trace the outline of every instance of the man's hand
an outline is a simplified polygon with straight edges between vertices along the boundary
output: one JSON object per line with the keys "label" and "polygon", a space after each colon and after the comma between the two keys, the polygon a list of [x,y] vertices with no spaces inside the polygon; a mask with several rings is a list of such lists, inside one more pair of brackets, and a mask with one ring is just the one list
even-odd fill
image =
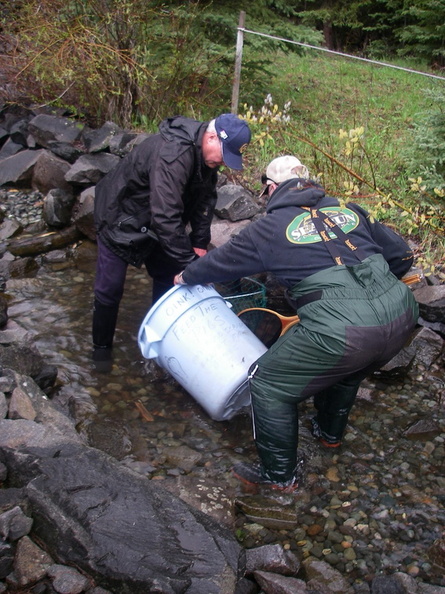
{"label": "man's hand", "polygon": [[194,247],[193,249],[196,254],[200,257],[206,255],[207,251],[206,249],[198,248]]}
{"label": "man's hand", "polygon": [[174,279],[174,285],[184,285],[186,284],[182,277],[183,273],[184,272],[181,272],[175,276]]}

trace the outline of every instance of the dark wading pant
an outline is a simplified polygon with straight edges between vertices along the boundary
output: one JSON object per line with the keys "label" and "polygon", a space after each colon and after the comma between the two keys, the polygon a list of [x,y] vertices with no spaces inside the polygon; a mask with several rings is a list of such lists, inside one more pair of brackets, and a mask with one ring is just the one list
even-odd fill
{"label": "dark wading pant", "polygon": [[[111,348],[114,336],[120,302],[122,298],[128,264],[108,248],[98,239],[98,252],[94,290],[95,296],[93,314],[93,345],[100,347]],[[156,301],[173,286],[173,277],[183,269],[162,251],[159,246],[155,246],[149,257],[144,263],[148,273],[153,278],[152,303]]]}
{"label": "dark wading pant", "polygon": [[412,333],[418,316],[418,307],[409,288],[392,275],[385,260],[376,254],[354,267],[336,266],[315,274],[298,284],[298,288],[291,293],[293,299],[321,290],[321,298],[305,305],[298,310],[300,322],[291,328],[252,366],[250,379],[255,443],[266,477],[274,482],[286,482],[294,475],[297,459],[298,427],[298,403],[314,395],[317,418],[323,437],[332,442],[339,441],[342,436],[361,381],[372,372],[380,368],[399,352]]}

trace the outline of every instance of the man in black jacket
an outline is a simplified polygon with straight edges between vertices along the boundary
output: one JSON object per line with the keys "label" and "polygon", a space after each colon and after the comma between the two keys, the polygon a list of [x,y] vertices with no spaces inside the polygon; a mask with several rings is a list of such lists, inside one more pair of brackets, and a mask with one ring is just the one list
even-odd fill
{"label": "man in black jacket", "polygon": [[244,229],[227,243],[187,266],[175,279],[176,284],[200,284],[233,280],[248,275],[269,271],[284,286],[299,315],[300,322],[289,329],[250,369],[250,382],[255,441],[260,460],[259,465],[239,464],[234,467],[234,474],[245,483],[262,484],[289,491],[297,486],[298,403],[312,396],[317,413],[312,422],[312,433],[327,447],[339,447],[360,384],[365,377],[388,362],[403,346],[414,329],[418,314],[418,308],[411,291],[400,279],[412,266],[413,254],[401,237],[375,220],[357,204],[343,204],[325,194],[323,188],[309,178],[308,169],[294,156],[283,156],[273,160],[267,168],[265,183],[270,199],[264,216]]}
{"label": "man in black jacket", "polygon": [[202,122],[180,116],[169,118],[160,123],[159,133],[152,135],[135,148],[110,172],[96,185],[94,217],[97,232],[98,254],[94,291],[93,334],[93,359],[98,362],[111,360],[111,352],[120,302],[123,294],[126,272],[128,264],[140,267],[143,263],[153,280],[152,302],[156,300],[173,286],[173,277],[188,264],[205,253],[210,240],[210,227],[217,199],[216,188],[218,168],[223,164],[235,170],[242,170],[242,151],[250,141],[250,131],[246,122],[232,114],[223,114],[210,122]]}

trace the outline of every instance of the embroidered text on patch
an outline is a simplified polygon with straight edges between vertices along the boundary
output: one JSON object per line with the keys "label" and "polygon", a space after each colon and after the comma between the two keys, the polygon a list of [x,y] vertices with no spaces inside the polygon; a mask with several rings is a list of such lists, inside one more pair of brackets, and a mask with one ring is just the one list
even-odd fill
{"label": "embroidered text on patch", "polygon": [[[321,241],[321,237],[316,230],[309,212],[304,212],[295,218],[288,226],[286,230],[286,238],[292,243],[299,244],[315,243]],[[357,227],[359,223],[359,217],[355,212],[347,208],[338,206],[320,208],[320,210],[334,221],[336,225],[342,229],[344,233],[348,233]],[[327,232],[330,238],[337,237],[325,226]]]}

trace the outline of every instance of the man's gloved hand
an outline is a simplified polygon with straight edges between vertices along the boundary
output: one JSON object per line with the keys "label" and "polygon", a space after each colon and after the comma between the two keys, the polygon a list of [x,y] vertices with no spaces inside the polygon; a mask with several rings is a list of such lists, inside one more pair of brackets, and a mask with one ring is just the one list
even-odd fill
{"label": "man's gloved hand", "polygon": [[204,249],[195,247],[193,249],[196,254],[200,257],[206,255],[207,251],[208,250]]}

